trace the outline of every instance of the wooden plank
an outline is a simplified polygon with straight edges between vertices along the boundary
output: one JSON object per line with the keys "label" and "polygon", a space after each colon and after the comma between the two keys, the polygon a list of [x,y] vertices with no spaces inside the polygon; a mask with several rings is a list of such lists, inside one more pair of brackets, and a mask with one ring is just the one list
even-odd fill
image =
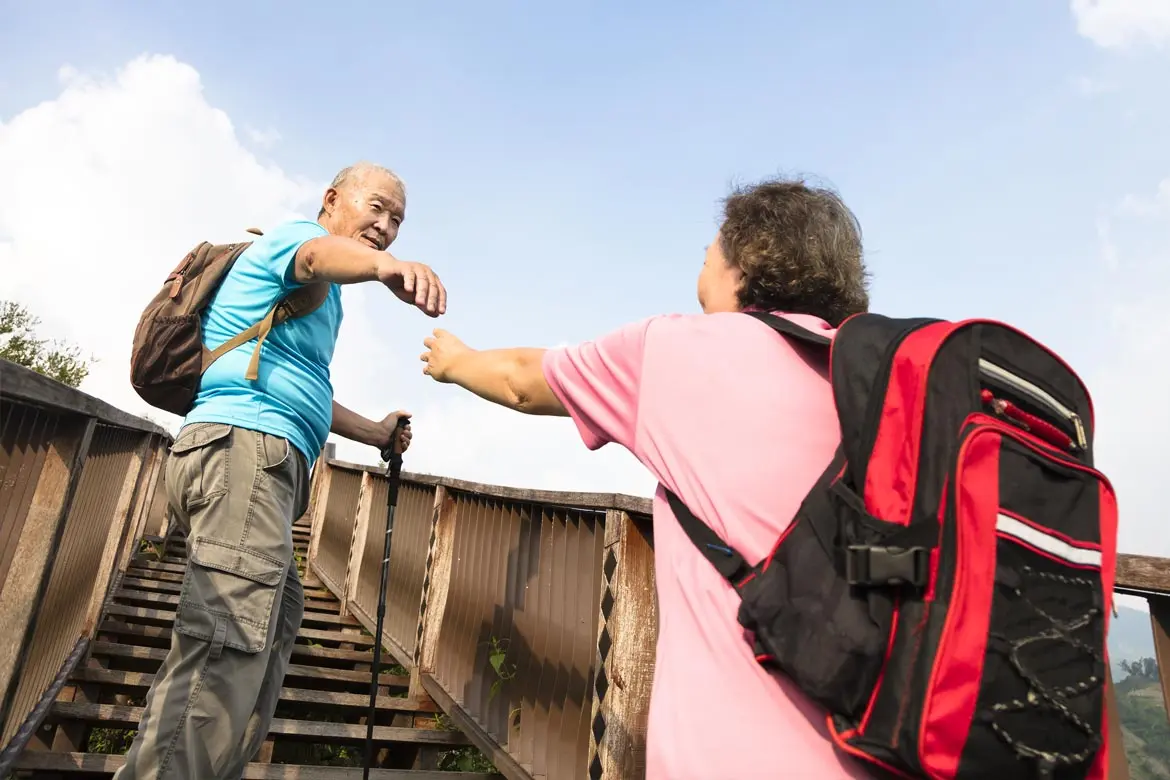
{"label": "wooden plank", "polygon": [[421,686],[452,720],[457,727],[467,734],[470,739],[508,780],[532,780],[532,776],[471,717],[443,688],[431,675],[423,673],[419,678]]}
{"label": "wooden plank", "polygon": [[147,459],[150,437],[141,435],[139,445],[130,457],[126,472],[123,476],[121,489],[113,507],[113,520],[109,524],[110,532],[103,550],[82,629],[86,637],[90,637],[101,617],[104,603],[114,583],[118,562],[128,525],[132,523],[135,500],[142,489],[145,467],[149,465]]}
{"label": "wooden plank", "polygon": [[[129,567],[123,581],[129,586],[145,589],[157,587],[161,590],[173,587],[181,587],[185,575],[180,572],[154,571],[135,567]],[[338,604],[336,597],[326,589],[302,585],[302,589],[306,599],[321,603]],[[143,586],[142,583],[151,583]]]}
{"label": "wooden plank", "polygon": [[1115,583],[1115,588],[1158,592],[1170,595],[1170,560],[1154,557],[1137,555],[1119,554],[1117,560]]}
{"label": "wooden plank", "polygon": [[[17,759],[13,769],[45,772],[111,774],[124,764],[124,755],[44,752],[27,752]],[[245,766],[242,780],[355,780],[362,777],[362,768],[251,763]],[[500,775],[486,773],[397,769],[371,769],[368,776],[374,780],[499,780]]]}
{"label": "wooden plank", "polygon": [[[568,508],[603,511],[611,509],[619,509],[638,514],[650,515],[652,510],[652,499],[624,494],[537,490],[480,483],[457,479],[403,471],[402,477],[403,482],[437,487],[442,486],[454,491],[475,494],[481,496]],[[385,472],[383,467],[356,463],[329,458],[327,462],[330,468],[381,475]]]}
{"label": "wooden plank", "polygon": [[68,412],[98,420],[116,426],[156,434],[172,440],[169,432],[150,421],[127,413],[95,397],[48,378],[30,369],[7,360],[0,359],[0,385],[6,398],[18,399],[29,404]]}
{"label": "wooden plank", "polygon": [[[165,659],[168,651],[163,648],[146,647],[98,641],[91,644],[91,655],[127,658],[143,661],[154,661],[160,663]],[[285,677],[369,683],[371,674],[366,671],[355,671],[297,664],[290,664]],[[409,683],[409,676],[383,673],[378,676],[379,684],[392,687],[407,687]]]}
{"label": "wooden plank", "polygon": [[[143,695],[154,682],[155,675],[150,673],[118,671],[95,667],[88,667],[75,671],[70,679],[80,683],[99,684],[121,692]],[[369,706],[369,697],[367,693],[358,694],[291,687],[282,687],[280,697],[280,703],[300,703],[342,708],[351,708],[364,712]],[[403,697],[379,695],[377,699],[377,709],[389,711],[433,714],[439,712],[438,708],[429,697],[419,700]]]}
{"label": "wooden plank", "polygon": [[1157,597],[1148,597],[1147,602],[1150,610],[1151,624],[1155,648],[1155,658],[1160,679],[1164,710],[1170,715],[1170,594]]}
{"label": "wooden plank", "polygon": [[[123,587],[114,593],[114,599],[134,605],[147,605],[156,606],[160,609],[165,609],[173,614],[179,603],[180,599],[178,595],[146,591],[137,591]],[[308,624],[320,626],[345,626],[360,627],[360,622],[355,618],[349,616],[343,617],[337,614],[313,611],[306,609],[303,615],[302,624]]]}
{"label": "wooden plank", "polygon": [[[135,644],[156,647],[169,647],[173,630],[162,627],[115,623],[107,620],[99,628],[98,634],[111,634],[128,637],[135,640]],[[363,663],[369,665],[372,661],[372,651],[351,650],[296,643],[292,653],[293,658],[308,659],[319,659],[334,662]],[[353,639],[347,635],[341,634],[337,642],[348,642]]]}
{"label": "wooden plank", "polygon": [[432,518],[433,529],[428,552],[429,571],[424,583],[418,620],[419,628],[411,677],[411,695],[417,697],[425,693],[421,680],[421,673],[432,674],[436,671],[439,641],[447,604],[452,562],[454,558],[455,528],[457,509],[456,503],[445,487],[439,486],[435,493]]}
{"label": "wooden plank", "polygon": [[[352,530],[345,579],[343,586],[343,597],[340,614],[347,615],[349,605],[356,602],[361,573],[361,568],[365,550],[372,507],[373,479],[370,473],[363,473],[359,488],[359,495],[354,525]],[[373,633],[377,625],[368,628]]]}
{"label": "wooden plank", "polygon": [[1124,739],[1116,704],[1117,699],[1109,665],[1105,665],[1106,678],[1106,688],[1105,703],[1108,734],[1108,744],[1107,759],[1108,763],[1107,776],[1108,780],[1129,780],[1130,776],[1128,762],[1124,747]]}
{"label": "wooden plank", "polygon": [[601,612],[599,616],[596,669],[590,724],[589,776],[594,779],[633,780],[644,777],[647,718],[655,659],[655,628],[658,623],[654,576],[652,537],[646,520],[639,521],[622,511],[611,511],[607,513],[604,543]]}
{"label": "wooden plank", "polygon": [[[122,705],[84,703],[58,701],[51,708],[49,718],[59,721],[65,719],[78,720],[101,725],[107,728],[137,728],[145,708]],[[274,718],[268,734],[307,741],[327,741],[345,744],[363,744],[366,734],[365,725]],[[408,743],[453,746],[463,746],[471,743],[465,735],[455,731],[385,726],[374,726],[372,739],[377,743]]]}

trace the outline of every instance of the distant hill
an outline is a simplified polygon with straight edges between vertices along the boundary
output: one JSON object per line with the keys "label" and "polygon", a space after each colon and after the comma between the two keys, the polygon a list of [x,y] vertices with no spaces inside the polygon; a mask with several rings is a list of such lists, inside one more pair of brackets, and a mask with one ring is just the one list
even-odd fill
{"label": "distant hill", "polygon": [[1120,661],[1134,661],[1155,655],[1150,619],[1148,612],[1121,606],[1118,609],[1118,616],[1110,621],[1108,644],[1111,665],[1115,681],[1124,676],[1120,670]]}
{"label": "distant hill", "polygon": [[1155,667],[1151,657],[1143,673],[1133,674],[1120,679],[1116,684],[1119,717],[1121,722],[1127,759],[1129,764],[1131,780],[1170,780],[1170,723],[1162,699],[1162,694]]}

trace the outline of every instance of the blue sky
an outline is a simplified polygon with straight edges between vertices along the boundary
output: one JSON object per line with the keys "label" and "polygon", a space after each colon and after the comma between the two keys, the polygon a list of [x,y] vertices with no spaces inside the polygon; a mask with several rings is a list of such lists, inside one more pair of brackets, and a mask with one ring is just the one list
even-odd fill
{"label": "blue sky", "polygon": [[[589,338],[634,319],[665,311],[696,311],[694,283],[728,186],[781,172],[807,172],[837,187],[862,221],[873,282],[873,309],[896,315],[987,316],[1015,323],[1063,353],[1089,382],[1110,382],[1104,404],[1116,422],[1111,446],[1144,516],[1160,507],[1142,488],[1147,471],[1128,437],[1144,430],[1133,408],[1149,396],[1118,377],[1170,345],[1162,325],[1132,355],[1119,347],[1129,311],[1157,312],[1170,297],[1167,220],[1153,207],[1140,217],[1118,211],[1127,196],[1152,200],[1170,169],[1170,111],[1164,98],[1170,61],[1163,37],[1106,47],[1109,30],[1165,24],[1154,3],[1098,3],[1112,17],[1080,29],[1069,3],[1002,0],[882,3],[614,3],[223,3],[174,4],[66,2],[43,5],[0,0],[0,123],[62,94],[60,67],[110,75],[141,54],[169,55],[197,71],[206,102],[227,114],[246,153],[315,188],[300,211],[314,214],[321,184],[348,162],[365,157],[395,168],[410,190],[407,219],[393,253],[435,266],[450,290],[450,312],[439,324],[478,346],[549,345]],[[347,292],[347,327],[366,336],[347,359],[363,364],[338,382],[338,398],[358,397],[372,415],[382,399],[462,420],[446,403],[479,420],[494,414],[422,379],[414,362],[432,323],[394,304],[378,289]],[[429,470],[520,484],[647,491],[653,486],[618,456],[583,456],[569,429],[542,439],[565,455],[561,466],[537,474],[533,459],[512,468],[439,454],[456,446],[514,461],[554,424],[495,418],[494,428],[443,430],[444,444],[418,455]],[[185,246],[205,236],[211,223],[196,220],[175,241]],[[1144,543],[1137,531],[1123,539],[1131,549]],[[1160,531],[1159,542],[1170,554],[1170,532]],[[99,208],[100,193],[76,208]],[[423,446],[421,411],[415,435]]]}

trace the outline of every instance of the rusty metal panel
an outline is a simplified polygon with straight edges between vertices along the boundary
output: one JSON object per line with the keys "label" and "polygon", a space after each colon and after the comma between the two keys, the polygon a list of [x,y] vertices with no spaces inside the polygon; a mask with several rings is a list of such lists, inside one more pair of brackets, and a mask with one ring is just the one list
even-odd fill
{"label": "rusty metal panel", "polygon": [[342,591],[345,582],[348,559],[361,484],[361,472],[335,467],[331,471],[328,495],[317,499],[326,501],[325,514],[320,533],[320,539],[317,550],[316,565],[323,580],[339,597],[344,598]]}
{"label": "rusty metal panel", "polygon": [[592,683],[596,658],[596,641],[605,513],[456,493],[457,516],[450,586],[436,660],[435,679],[447,694],[498,744],[533,776],[578,777],[586,775]]}
{"label": "rusty metal panel", "polygon": [[8,739],[51,682],[76,641],[82,634],[95,583],[106,581],[99,571],[109,535],[119,534],[126,517],[115,517],[115,509],[142,441],[143,432],[99,425],[94,434],[56,554],[52,561],[44,596],[35,619],[35,625],[3,738]]}
{"label": "rusty metal panel", "polygon": [[0,398],[0,588],[6,580],[43,465],[45,456],[57,426],[58,416],[51,412]]}
{"label": "rusty metal panel", "polygon": [[[429,485],[403,483],[400,488],[392,533],[392,544],[387,585],[385,624],[384,630],[405,653],[411,659],[417,644],[419,610],[433,515],[435,488]],[[370,617],[376,616],[387,515],[388,481],[385,476],[371,475],[370,485],[372,489],[370,517],[361,563],[356,598],[357,605]]]}

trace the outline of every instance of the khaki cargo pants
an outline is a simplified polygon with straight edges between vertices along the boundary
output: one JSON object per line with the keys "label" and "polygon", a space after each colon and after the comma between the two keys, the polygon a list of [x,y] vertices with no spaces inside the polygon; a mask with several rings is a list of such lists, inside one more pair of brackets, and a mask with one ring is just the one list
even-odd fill
{"label": "khaki cargo pants", "polygon": [[303,589],[293,561],[292,524],[307,508],[309,487],[307,462],[298,450],[283,438],[223,424],[197,423],[185,426],[171,448],[165,475],[167,494],[176,521],[187,533],[189,554],[170,649],[149,692],[137,736],[127,754],[125,766],[114,775],[117,780],[235,780],[262,745],[275,710],[303,613]]}

